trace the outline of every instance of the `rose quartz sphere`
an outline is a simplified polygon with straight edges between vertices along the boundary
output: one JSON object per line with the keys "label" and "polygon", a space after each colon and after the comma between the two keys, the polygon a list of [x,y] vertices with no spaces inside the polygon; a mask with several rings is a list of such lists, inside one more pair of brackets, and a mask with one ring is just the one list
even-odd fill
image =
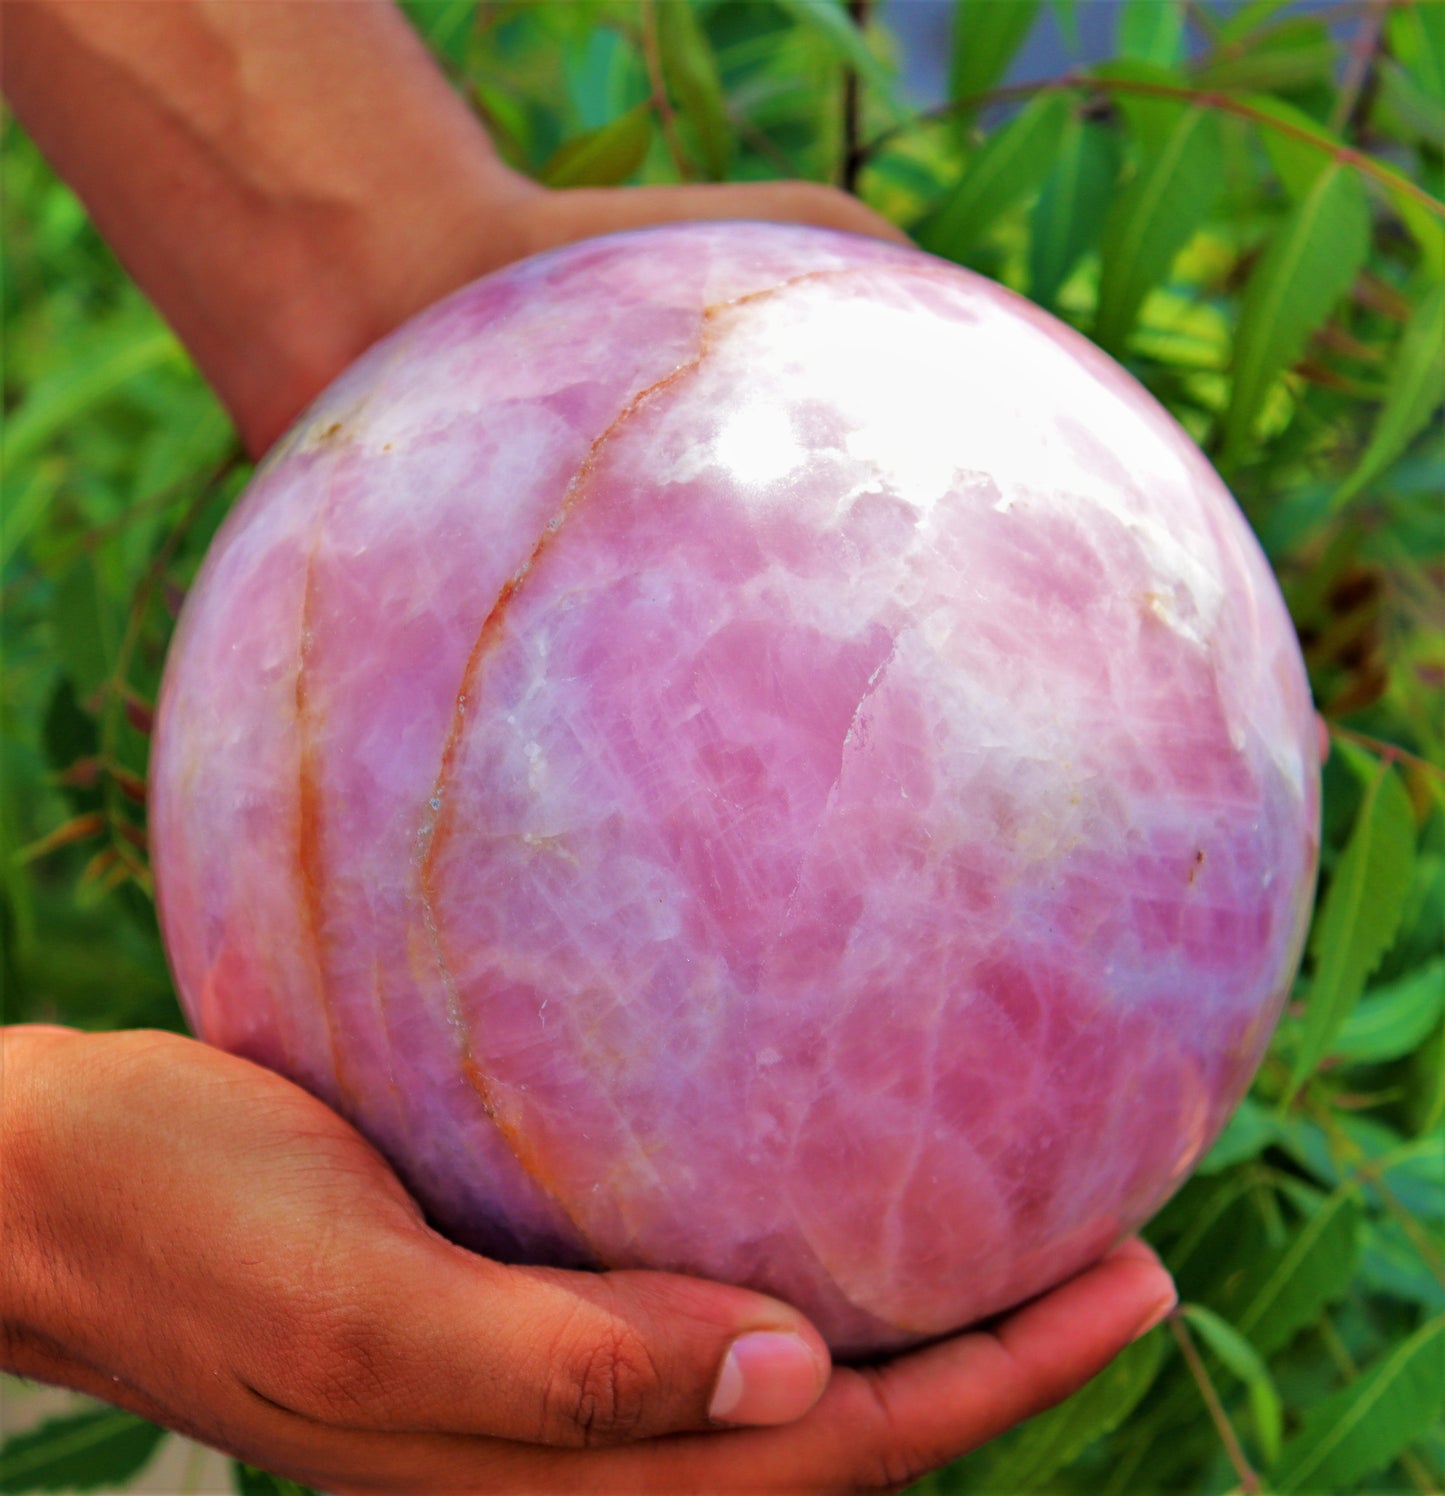
{"label": "rose quartz sphere", "polygon": [[294,1077],[374,1139],[443,1232],[504,1259],[677,1270],[760,1287],[803,1308],[844,1356],[900,1348],[1007,1308],[1078,1271],[1153,1213],[1198,1161],[1247,1087],[1289,989],[1310,908],[1317,849],[1318,760],[1310,700],[1294,632],[1264,558],[1229,493],[1183,431],[1127,374],[1077,334],[998,285],[904,247],[795,226],[712,223],[586,241],[471,284],[376,345],[325,393],[270,455],[221,531],[186,606],[162,691],[151,793],[163,931],[188,1016],[203,1038]]}

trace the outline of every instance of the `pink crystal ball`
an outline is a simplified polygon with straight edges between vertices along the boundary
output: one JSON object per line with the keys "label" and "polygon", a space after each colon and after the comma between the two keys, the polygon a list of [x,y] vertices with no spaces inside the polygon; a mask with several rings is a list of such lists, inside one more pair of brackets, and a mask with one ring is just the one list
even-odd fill
{"label": "pink crystal ball", "polygon": [[1002,1311],[1081,1269],[1153,1213],[1197,1163],[1248,1086],[1296,971],[1315,878],[1319,774],[1310,699],[1295,635],[1266,561],[1229,493],[1180,427],[1118,366],[1058,321],[989,281],[907,248],[821,230],[743,223],[668,227],[585,242],[526,261],[460,290],[375,346],[329,388],[268,457],[216,540],[185,609],[162,691],[151,796],[161,915],[178,988],[198,1035],[292,1077],[354,1121],[388,1157],[441,1231],[504,1259],[677,1270],[767,1289],[804,1309],[843,1356],[894,1350]]}

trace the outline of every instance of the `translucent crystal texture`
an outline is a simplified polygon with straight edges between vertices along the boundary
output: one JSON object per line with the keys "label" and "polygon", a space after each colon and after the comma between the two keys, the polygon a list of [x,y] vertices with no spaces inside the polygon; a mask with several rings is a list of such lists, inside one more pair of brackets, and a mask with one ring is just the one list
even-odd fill
{"label": "translucent crystal texture", "polygon": [[1234,501],[1185,434],[1128,375],[1074,332],[992,283],[908,249],[796,226],[677,226],[587,242],[525,262],[458,292],[374,347],[326,392],[267,459],[218,538],[185,610],[162,693],[153,783],[153,833],[164,931],[184,1005],[200,1036],[296,1078],[367,1132],[447,1234],[503,1258],[676,1269],[756,1285],[799,1304],[845,1355],[897,1348],[1002,1310],[1079,1269],[1152,1213],[1186,1177],[1248,1085],[1297,967],[1314,879],[1319,804],[1316,741],[1302,659],[1274,580]]}

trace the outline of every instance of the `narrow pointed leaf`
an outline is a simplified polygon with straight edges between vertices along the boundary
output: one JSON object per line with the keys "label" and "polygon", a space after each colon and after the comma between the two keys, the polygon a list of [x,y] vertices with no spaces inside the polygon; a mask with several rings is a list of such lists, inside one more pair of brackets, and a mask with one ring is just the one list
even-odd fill
{"label": "narrow pointed leaf", "polygon": [[1439,103],[1445,104],[1445,18],[1437,0],[1433,7],[1421,4],[1393,6],[1386,19],[1386,31],[1392,53],[1410,73],[1422,91]]}
{"label": "narrow pointed leaf", "polygon": [[1107,88],[1111,84],[1122,85],[1110,93],[1113,103],[1123,115],[1141,158],[1153,157],[1164,151],[1173,133],[1190,106],[1183,95],[1191,86],[1190,81],[1182,72],[1135,59],[1115,59],[1093,68],[1089,75]]}
{"label": "narrow pointed leaf", "polygon": [[652,137],[652,105],[645,101],[600,128],[586,132],[564,143],[545,163],[539,175],[548,187],[613,186],[625,182],[641,165],[646,156]]}
{"label": "narrow pointed leaf", "polygon": [[1009,123],[991,135],[969,163],[959,183],[937,211],[919,227],[916,236],[922,246],[932,252],[957,260],[1008,207],[1043,182],[1058,154],[1060,141],[1070,121],[1070,105],[1064,96],[1049,93],[1034,100]]}
{"label": "narrow pointed leaf", "polygon": [[1410,1055],[1427,1037],[1445,1013],[1445,958],[1436,958],[1402,979],[1367,995],[1349,1016],[1333,1046],[1333,1053],[1355,1062],[1378,1063]]}
{"label": "narrow pointed leaf", "polygon": [[1196,1173],[1207,1176],[1220,1173],[1236,1164],[1256,1157],[1276,1140],[1278,1123],[1272,1112],[1246,1096],[1229,1120],[1224,1130],[1196,1169]]}
{"label": "narrow pointed leaf", "polygon": [[1068,47],[1075,52],[1079,51],[1080,41],[1077,8],[1077,0],[1051,0],[1051,6],[1059,29]]}
{"label": "narrow pointed leaf", "polygon": [[231,1467],[232,1484],[237,1496],[311,1496],[309,1489],[285,1478],[268,1473],[234,1460]]}
{"label": "narrow pointed leaf", "polygon": [[1224,19],[1216,40],[1221,46],[1239,43],[1270,20],[1278,12],[1293,0],[1247,0]]}
{"label": "narrow pointed leaf", "polygon": [[1116,200],[1106,225],[1101,252],[1103,262],[1095,337],[1106,347],[1118,351],[1125,344],[1146,294],[1166,277],[1175,257],[1208,215],[1223,179],[1218,121],[1202,107],[1183,111],[1160,151],[1145,157],[1133,181]]}
{"label": "narrow pointed leaf", "polygon": [[107,399],[133,378],[159,366],[184,359],[174,335],[168,328],[143,329],[129,322],[117,327],[114,336],[104,337],[82,357],[66,361],[55,374],[33,385],[18,408],[7,415],[0,438],[0,466],[8,477],[61,431],[70,427],[92,407]]}
{"label": "narrow pointed leaf", "polygon": [[1120,161],[1114,133],[1103,126],[1071,116],[1056,159],[1032,213],[1029,252],[1029,296],[1039,303],[1050,306],[1081,257],[1097,242],[1107,216]]}
{"label": "narrow pointed leaf", "polygon": [[[857,73],[892,123],[902,123],[907,115],[897,97],[894,79],[868,44],[866,38],[837,0],[772,0],[776,6],[817,37],[839,61]],[[664,5],[674,0],[663,0]]]}
{"label": "narrow pointed leaf", "polygon": [[36,1429],[8,1438],[0,1449],[0,1492],[13,1493],[40,1491],[114,1491],[147,1465],[167,1431],[129,1413],[115,1408],[98,1408],[49,1420]]}
{"label": "narrow pointed leaf", "polygon": [[1333,76],[1339,50],[1325,23],[1313,17],[1299,16],[1281,21],[1264,34],[1205,63],[1195,75],[1198,86],[1208,89],[1287,91],[1329,82]]}
{"label": "narrow pointed leaf", "polygon": [[1355,1383],[1309,1410],[1299,1434],[1286,1445],[1272,1477],[1272,1490],[1316,1493],[1345,1487],[1389,1464],[1407,1445],[1434,1429],[1445,1414],[1445,1315],[1427,1322],[1408,1339],[1378,1359]]}
{"label": "narrow pointed leaf", "polygon": [[1215,1313],[1202,1305],[1190,1304],[1182,1307],[1180,1312],[1225,1366],[1246,1385],[1252,1416],[1267,1463],[1272,1463],[1279,1455],[1283,1425],[1283,1409],[1280,1397],[1262,1357],[1245,1336]]}
{"label": "narrow pointed leaf", "polygon": [[470,36],[478,7],[477,0],[402,0],[402,5],[410,20],[425,39],[432,50],[456,67],[464,66]]}
{"label": "narrow pointed leaf", "polygon": [[989,1490],[1022,1492],[1044,1489],[1056,1471],[1071,1463],[1089,1444],[1120,1427],[1153,1384],[1159,1370],[1163,1341],[1156,1333],[1133,1343],[1093,1380],[1065,1402],[1030,1421],[986,1473]]}
{"label": "narrow pointed leaf", "polygon": [[1289,1240],[1251,1265],[1230,1292],[1230,1301],[1240,1307],[1230,1315],[1234,1324],[1265,1355],[1283,1348],[1328,1305],[1344,1295],[1358,1263],[1363,1243],[1363,1217],[1353,1189],[1342,1187],[1317,1206]]}
{"label": "narrow pointed leaf", "polygon": [[1273,96],[1256,94],[1247,99],[1250,108],[1271,122],[1258,124],[1259,137],[1272,166],[1292,199],[1298,201],[1306,197],[1322,173],[1338,160],[1346,148],[1344,142],[1318,122],[1294,106]]}
{"label": "narrow pointed leaf", "polygon": [[951,99],[961,99],[985,93],[1005,78],[1011,62],[1032,29],[1041,7],[1041,0],[959,0],[954,15],[949,83]]}
{"label": "narrow pointed leaf", "polygon": [[1343,505],[1373,482],[1395,461],[1445,404],[1445,281],[1432,288],[1406,326],[1391,364],[1387,391],[1369,443],[1359,463],[1335,495],[1333,503]]}
{"label": "narrow pointed leaf", "polygon": [[1120,56],[1144,61],[1168,67],[1179,61],[1183,50],[1185,22],[1185,7],[1181,0],[1125,0],[1119,15],[1117,51]]}
{"label": "narrow pointed leaf", "polygon": [[1324,323],[1363,265],[1369,243],[1369,214],[1363,188],[1355,172],[1334,163],[1318,176],[1305,197],[1293,208],[1253,272],[1245,292],[1235,344],[1233,389],[1224,427],[1225,461],[1237,457],[1276,378],[1299,358],[1311,333]]}
{"label": "narrow pointed leaf", "polygon": [[692,0],[666,0],[654,6],[662,68],[666,87],[695,133],[708,178],[716,181],[726,177],[731,153],[732,135],[727,116],[724,91],[710,45],[697,19]]}
{"label": "narrow pointed leaf", "polygon": [[1410,884],[1415,851],[1415,828],[1410,799],[1394,767],[1381,763],[1367,787],[1358,815],[1325,897],[1313,938],[1315,972],[1290,1088],[1291,1095],[1327,1053],[1361,995],[1368,978],[1395,937]]}

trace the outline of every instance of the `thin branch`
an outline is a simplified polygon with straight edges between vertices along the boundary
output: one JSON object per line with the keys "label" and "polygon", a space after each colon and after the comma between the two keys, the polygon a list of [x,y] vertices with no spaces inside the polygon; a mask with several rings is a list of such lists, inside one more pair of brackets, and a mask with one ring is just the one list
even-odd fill
{"label": "thin branch", "polygon": [[1250,1465],[1212,1381],[1181,1316],[1177,1311],[1168,1316],[1168,1324],[1200,1393],[1246,1496],[1255,1496],[1260,1490],[1260,1478]]}
{"label": "thin branch", "polygon": [[1373,4],[1364,14],[1351,40],[1349,58],[1329,121],[1330,131],[1339,133],[1357,121],[1357,112],[1367,103],[1373,83],[1375,66],[1380,52],[1385,20],[1390,7],[1390,0],[1373,0]]}
{"label": "thin branch", "polygon": [[1382,757],[1402,762],[1430,777],[1445,781],[1445,770],[1420,756],[1389,742],[1355,730],[1327,722],[1328,729],[1332,737],[1337,737],[1353,742]]}
{"label": "thin branch", "polygon": [[880,133],[861,148],[865,161],[902,132],[921,124],[940,121],[962,111],[971,111],[994,104],[1050,91],[1084,91],[1166,98],[1232,115],[1299,142],[1352,167],[1392,191],[1410,197],[1437,218],[1445,219],[1445,203],[1400,173],[1351,146],[1323,141],[1309,130],[1256,108],[1242,99],[1221,92],[1132,79],[1099,78],[1086,73],[1070,72],[1055,78],[1011,85],[967,96],[930,109]]}
{"label": "thin branch", "polygon": [[642,46],[651,89],[650,102],[658,117],[667,148],[679,177],[684,182],[694,180],[697,173],[684,148],[678,131],[676,114],[666,88],[657,29],[656,0],[642,0]]}
{"label": "thin branch", "polygon": [[[200,486],[146,569],[132,598],[124,632],[110,674],[101,687],[104,694],[100,716],[99,755],[105,763],[120,763],[118,736],[128,697],[134,694],[128,685],[129,668],[153,595],[182,542],[226,478],[242,464],[240,456],[229,454]],[[130,824],[120,804],[124,793],[116,773],[107,774],[103,789],[104,812],[111,832],[111,843],[133,878],[148,896],[154,896],[148,867],[123,842],[124,831]]]}
{"label": "thin branch", "polygon": [[[856,69],[849,65],[844,71],[842,116],[843,150],[840,172],[840,184],[845,191],[856,194],[858,178],[866,159],[861,140],[862,122],[862,81]],[[860,33],[866,30],[869,18],[870,0],[848,0],[848,14],[851,22]]]}

